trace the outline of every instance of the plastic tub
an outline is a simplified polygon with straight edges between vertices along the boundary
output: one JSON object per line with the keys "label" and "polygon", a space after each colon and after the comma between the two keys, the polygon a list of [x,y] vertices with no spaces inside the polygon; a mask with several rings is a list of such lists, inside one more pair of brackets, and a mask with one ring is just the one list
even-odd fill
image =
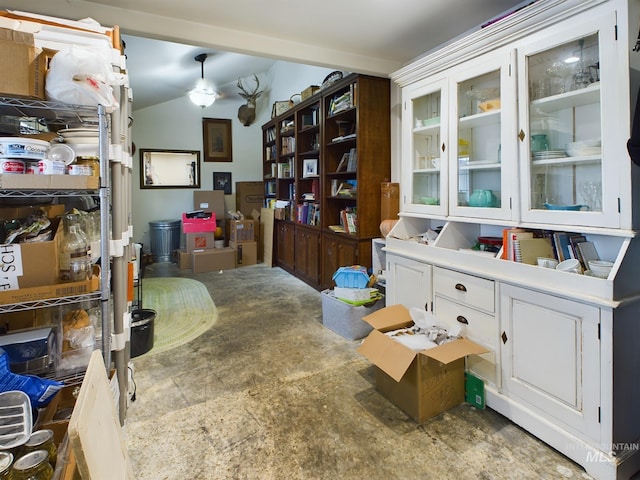
{"label": "plastic tub", "polygon": [[154,324],[157,312],[151,309],[138,309],[132,311],[131,337],[130,346],[130,357],[133,358],[146,353],[153,348],[154,342]]}
{"label": "plastic tub", "polygon": [[45,158],[50,146],[49,142],[37,139],[30,139],[22,137],[0,137],[0,156],[15,158],[30,159],[41,159]]}

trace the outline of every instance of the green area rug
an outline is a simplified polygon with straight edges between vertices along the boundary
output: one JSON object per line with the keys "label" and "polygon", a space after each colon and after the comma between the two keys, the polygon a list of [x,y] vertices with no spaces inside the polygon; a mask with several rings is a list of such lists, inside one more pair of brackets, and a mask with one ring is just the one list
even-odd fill
{"label": "green area rug", "polygon": [[196,338],[213,326],[217,320],[217,309],[206,287],[200,282],[186,278],[164,277],[146,278],[142,280],[142,308],[155,310],[157,314],[154,322],[154,347],[144,355],[150,355],[166,351],[187,343]]}

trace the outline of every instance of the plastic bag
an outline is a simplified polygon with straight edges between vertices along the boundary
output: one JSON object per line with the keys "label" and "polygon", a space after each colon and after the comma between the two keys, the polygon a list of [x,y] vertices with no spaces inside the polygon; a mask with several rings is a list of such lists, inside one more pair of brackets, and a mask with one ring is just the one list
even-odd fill
{"label": "plastic bag", "polygon": [[47,74],[45,87],[47,99],[62,102],[78,105],[92,106],[103,105],[110,113],[119,106],[113,92],[112,86],[120,83],[121,79],[112,71],[110,61],[98,51],[76,45],[72,45],[61,50],[53,56]]}
{"label": "plastic bag", "polygon": [[46,406],[57,392],[65,385],[61,382],[43,378],[33,375],[23,375],[12,373],[9,368],[8,354],[0,347],[0,391],[7,391],[18,390],[27,394],[30,400],[32,408],[40,408]]}

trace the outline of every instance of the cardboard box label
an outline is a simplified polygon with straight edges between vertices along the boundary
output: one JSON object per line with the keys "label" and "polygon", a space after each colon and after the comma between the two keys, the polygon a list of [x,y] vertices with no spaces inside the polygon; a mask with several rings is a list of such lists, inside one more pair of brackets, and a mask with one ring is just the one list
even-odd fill
{"label": "cardboard box label", "polygon": [[[0,247],[0,271],[3,278],[14,278],[23,275],[22,258],[22,250],[20,244],[2,244]],[[0,288],[3,290],[7,290],[7,288]]]}

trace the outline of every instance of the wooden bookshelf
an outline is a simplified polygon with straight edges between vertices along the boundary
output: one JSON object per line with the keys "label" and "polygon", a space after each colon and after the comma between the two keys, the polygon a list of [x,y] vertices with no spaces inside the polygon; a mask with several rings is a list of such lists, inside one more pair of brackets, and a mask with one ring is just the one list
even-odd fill
{"label": "wooden bookshelf", "polygon": [[[390,85],[388,79],[352,74],[324,89],[272,120],[263,126],[265,161],[265,192],[271,193],[266,197],[289,202],[290,207],[277,213],[276,239],[276,263],[318,289],[332,288],[332,275],[339,266],[358,264],[370,267],[371,257],[371,239],[379,236],[381,182],[390,179]],[[272,163],[277,165],[289,162],[293,165],[293,178],[271,178]],[[276,159],[266,158],[275,150]]]}

